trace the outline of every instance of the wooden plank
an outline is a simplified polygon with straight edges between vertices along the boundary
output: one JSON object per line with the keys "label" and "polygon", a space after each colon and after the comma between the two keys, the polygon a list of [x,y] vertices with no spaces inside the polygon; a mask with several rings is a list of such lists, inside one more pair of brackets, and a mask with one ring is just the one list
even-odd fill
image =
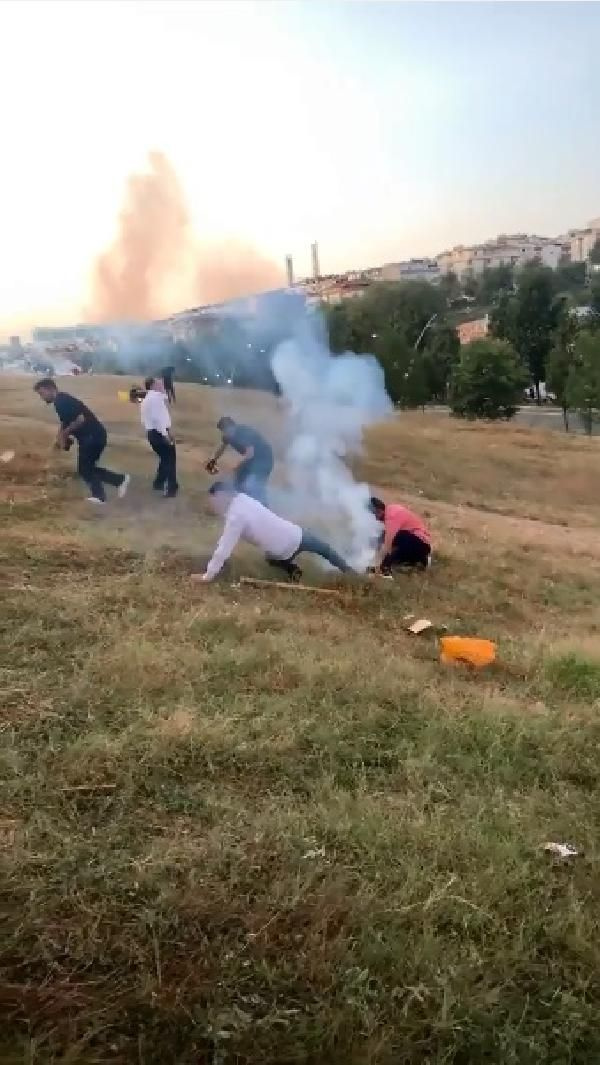
{"label": "wooden plank", "polygon": [[269,588],[275,588],[290,591],[295,591],[310,592],[331,597],[342,598],[344,594],[341,590],[311,586],[295,582],[285,582],[242,576],[240,579],[240,584]]}

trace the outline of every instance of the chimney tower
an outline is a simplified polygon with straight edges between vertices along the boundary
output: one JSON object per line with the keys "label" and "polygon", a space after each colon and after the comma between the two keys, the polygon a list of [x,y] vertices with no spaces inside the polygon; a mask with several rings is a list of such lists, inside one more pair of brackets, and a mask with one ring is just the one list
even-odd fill
{"label": "chimney tower", "polygon": [[313,279],[318,280],[320,276],[319,256],[318,247],[318,243],[315,241],[311,246],[311,251],[312,269]]}
{"label": "chimney tower", "polygon": [[286,273],[287,285],[290,289],[294,284],[293,265],[293,260],[291,255],[287,255],[285,258],[285,265]]}

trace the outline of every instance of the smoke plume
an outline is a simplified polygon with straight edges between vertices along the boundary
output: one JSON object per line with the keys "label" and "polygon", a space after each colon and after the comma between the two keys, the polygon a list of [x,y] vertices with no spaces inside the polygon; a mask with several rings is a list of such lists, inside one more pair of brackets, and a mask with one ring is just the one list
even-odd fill
{"label": "smoke plume", "polygon": [[93,274],[92,299],[89,316],[97,322],[132,320],[144,321],[164,315],[168,287],[187,262],[191,238],[188,214],[179,180],[167,158],[160,151],[149,154],[149,173],[133,174],[128,179],[124,206],[120,214],[118,235],[113,245],[98,258]]}
{"label": "smoke plume", "polygon": [[319,311],[308,309],[302,300],[284,295],[269,300],[271,313],[276,313],[277,304],[286,301],[287,337],[274,351],[271,362],[273,372],[288,409],[286,431],[288,442],[284,459],[285,487],[278,500],[274,496],[274,508],[290,509],[303,524],[317,519],[332,541],[358,571],[365,569],[373,557],[373,543],[379,531],[378,523],[368,508],[370,487],[355,480],[345,460],[360,452],[364,428],[388,416],[393,406],[386,392],[382,368],[373,356],[348,353],[337,356],[331,354],[324,324]]}
{"label": "smoke plume", "polygon": [[100,255],[93,268],[91,301],[86,313],[88,320],[101,323],[130,320],[145,321],[163,317],[186,306],[217,302],[258,292],[281,284],[282,274],[278,267],[254,249],[238,242],[204,245],[193,233],[182,187],[173,166],[163,153],[156,151],[149,153],[147,173],[132,173],[127,182],[125,201],[119,217],[118,234],[112,246]]}

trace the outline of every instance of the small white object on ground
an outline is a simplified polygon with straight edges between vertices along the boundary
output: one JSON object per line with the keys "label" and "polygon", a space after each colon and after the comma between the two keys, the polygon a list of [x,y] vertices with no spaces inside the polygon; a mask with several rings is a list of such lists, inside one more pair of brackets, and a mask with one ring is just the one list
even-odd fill
{"label": "small white object on ground", "polygon": [[87,497],[87,502],[97,505],[105,505],[105,501],[100,499],[96,497]]}
{"label": "small white object on ground", "polygon": [[119,498],[124,498],[128,490],[131,479],[130,474],[125,474],[123,481],[118,488],[118,494],[117,492]]}
{"label": "small white object on ground", "polygon": [[432,627],[432,622],[427,619],[419,619],[409,626],[408,631],[416,635],[421,633]]}
{"label": "small white object on ground", "polygon": [[15,455],[14,450],[4,450],[0,455],[0,461],[4,463],[8,463],[14,459]]}
{"label": "small white object on ground", "polygon": [[319,857],[325,857],[325,848],[323,847],[308,850],[302,857],[304,859],[313,859]]}
{"label": "small white object on ground", "polygon": [[567,844],[552,842],[547,842],[544,846],[544,850],[557,856],[564,859],[577,856],[579,853],[576,849]]}

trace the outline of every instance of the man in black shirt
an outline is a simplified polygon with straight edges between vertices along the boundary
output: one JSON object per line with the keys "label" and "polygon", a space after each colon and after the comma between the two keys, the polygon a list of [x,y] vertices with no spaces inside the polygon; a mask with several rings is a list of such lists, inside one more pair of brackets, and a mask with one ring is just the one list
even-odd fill
{"label": "man in black shirt", "polygon": [[78,473],[88,485],[91,493],[88,501],[97,504],[106,503],[104,484],[109,484],[118,488],[118,494],[121,499],[126,493],[130,479],[128,474],[117,473],[96,465],[107,443],[107,434],[104,426],[81,400],[67,393],[59,392],[53,378],[44,378],[35,384],[34,389],[45,403],[53,405],[59,418],[61,425],[57,435],[55,446],[59,449],[68,450],[74,438],[78,443]]}
{"label": "man in black shirt", "polygon": [[249,426],[239,424],[229,417],[222,417],[216,425],[222,435],[222,443],[213,457],[206,465],[207,472],[214,474],[218,473],[218,460],[229,446],[243,456],[242,460],[235,469],[233,478],[236,490],[252,497],[266,506],[266,487],[273,468],[273,452],[271,446],[257,430]]}

